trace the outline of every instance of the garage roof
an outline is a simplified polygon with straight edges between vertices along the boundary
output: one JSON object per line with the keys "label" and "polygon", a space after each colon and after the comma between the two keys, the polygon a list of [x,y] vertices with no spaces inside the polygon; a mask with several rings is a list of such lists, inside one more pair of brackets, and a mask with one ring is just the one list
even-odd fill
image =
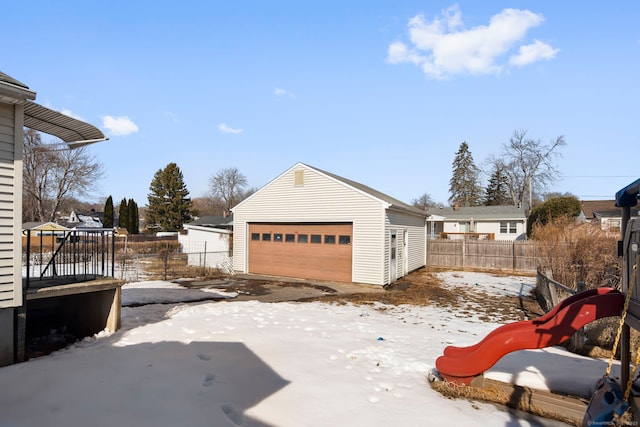
{"label": "garage roof", "polygon": [[36,94],[32,91],[26,85],[0,71],[0,101],[24,105],[24,126],[42,132],[58,137],[67,144],[71,149],[96,142],[108,140],[106,136],[98,129],[92,125],[45,107],[32,101]]}

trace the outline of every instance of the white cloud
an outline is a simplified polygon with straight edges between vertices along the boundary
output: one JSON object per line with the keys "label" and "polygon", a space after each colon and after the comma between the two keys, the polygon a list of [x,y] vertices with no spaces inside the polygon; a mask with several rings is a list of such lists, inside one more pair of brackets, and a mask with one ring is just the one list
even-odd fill
{"label": "white cloud", "polygon": [[517,55],[512,56],[509,61],[510,64],[518,66],[527,65],[542,60],[550,60],[560,51],[551,46],[536,39],[533,44],[521,46]]}
{"label": "white cloud", "polygon": [[125,136],[138,131],[138,126],[130,119],[126,116],[115,117],[107,115],[103,117],[103,127],[109,131],[112,135],[121,136]]}
{"label": "white cloud", "polygon": [[430,21],[422,15],[418,15],[409,20],[408,27],[410,43],[394,42],[388,48],[387,62],[392,64],[409,63],[420,66],[428,77],[439,79],[448,77],[455,74],[499,74],[506,65],[501,62],[509,51],[519,48],[520,52],[512,57],[509,63],[513,65],[524,65],[543,59],[550,59],[559,51],[546,44],[538,41],[529,45],[517,46],[530,29],[541,24],[544,20],[544,16],[525,10],[505,9],[491,18],[488,25],[479,25],[470,29],[465,28],[458,5],[454,5],[441,12],[440,16]]}
{"label": "white cloud", "polygon": [[63,109],[59,112],[69,117],[79,120],[84,121],[80,116],[74,114],[71,110],[67,109]]}
{"label": "white cloud", "polygon": [[232,128],[227,125],[228,124],[222,123],[218,125],[218,129],[222,132],[225,133],[238,134],[243,132],[243,130],[242,129]]}
{"label": "white cloud", "polygon": [[295,94],[291,92],[281,88],[275,88],[274,90],[274,94],[277,96],[285,96],[294,99],[296,98]]}

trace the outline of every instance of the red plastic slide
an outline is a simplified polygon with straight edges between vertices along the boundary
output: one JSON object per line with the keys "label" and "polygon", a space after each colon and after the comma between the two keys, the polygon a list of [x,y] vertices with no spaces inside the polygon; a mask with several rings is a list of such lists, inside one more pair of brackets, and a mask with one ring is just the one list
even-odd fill
{"label": "red plastic slide", "polygon": [[585,291],[574,295],[564,300],[552,310],[541,317],[533,320],[514,322],[495,329],[477,344],[466,347],[447,346],[444,350],[444,354],[436,360],[436,367],[441,376],[448,381],[461,384],[469,384],[471,380],[493,366],[500,358],[514,351],[528,349],[537,349],[557,345],[565,341],[578,330],[588,323],[598,319],[620,315],[624,302],[624,295],[613,288],[602,287]]}

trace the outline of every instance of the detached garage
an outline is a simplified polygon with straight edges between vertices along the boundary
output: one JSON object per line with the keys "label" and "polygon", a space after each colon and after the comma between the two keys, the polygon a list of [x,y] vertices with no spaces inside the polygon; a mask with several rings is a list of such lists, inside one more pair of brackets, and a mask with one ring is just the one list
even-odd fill
{"label": "detached garage", "polygon": [[422,211],[358,183],[301,163],[297,163],[234,208],[234,246],[233,255],[234,270],[243,273],[344,282],[354,282],[379,285],[391,283],[409,272],[425,265],[426,253],[425,227],[427,214]]}

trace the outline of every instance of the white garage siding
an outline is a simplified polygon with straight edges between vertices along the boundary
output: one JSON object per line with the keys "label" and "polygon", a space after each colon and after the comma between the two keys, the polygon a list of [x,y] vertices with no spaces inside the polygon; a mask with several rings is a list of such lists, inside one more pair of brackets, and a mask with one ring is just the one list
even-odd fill
{"label": "white garage siding", "polygon": [[0,103],[0,308],[21,306],[22,302],[21,267],[19,260],[21,252],[21,239],[14,237],[19,236],[21,224],[21,191],[16,189],[22,189],[22,146],[23,142],[22,121],[17,122],[22,116],[22,106],[17,105]]}
{"label": "white garage siding", "polygon": [[254,222],[289,223],[328,223],[332,222],[353,224],[353,258],[352,281],[356,282],[380,285],[384,284],[384,243],[382,238],[385,228],[384,212],[386,203],[303,164],[297,164],[265,186],[234,208],[234,269],[239,272],[248,273],[247,252],[249,223]]}
{"label": "white garage siding", "polygon": [[[397,210],[388,209],[385,217],[386,221],[385,256],[385,260],[390,260],[390,256],[391,248],[389,243],[392,229],[397,231],[397,257],[396,259],[398,271],[402,271],[402,263],[406,262],[407,273],[422,267],[426,265],[426,248],[425,225],[425,217]],[[394,280],[390,276],[390,262],[385,262],[384,277],[385,285]],[[405,230],[407,239],[407,260],[404,261],[404,255],[401,249],[404,243]]]}

